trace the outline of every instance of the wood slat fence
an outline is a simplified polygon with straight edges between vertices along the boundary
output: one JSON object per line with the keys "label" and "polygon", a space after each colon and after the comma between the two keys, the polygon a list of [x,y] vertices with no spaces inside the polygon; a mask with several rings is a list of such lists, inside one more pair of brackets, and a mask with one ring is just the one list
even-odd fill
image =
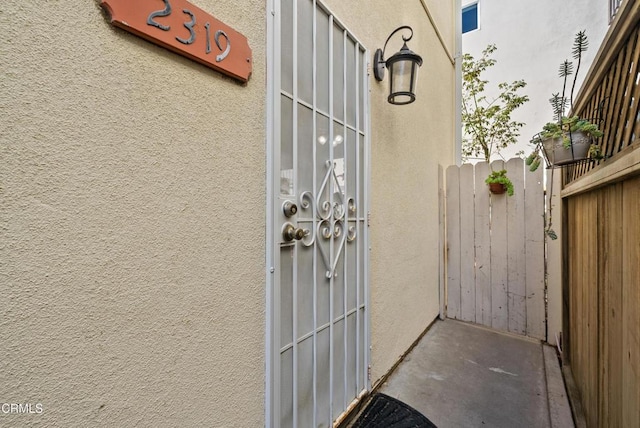
{"label": "wood slat fence", "polygon": [[[446,311],[448,317],[476,323],[497,329],[546,340],[545,293],[544,214],[543,171],[529,172],[521,159],[512,159],[507,162],[482,163],[448,167],[446,173],[447,270]],[[484,181],[491,169],[496,170],[505,169],[514,186],[514,196],[492,195]]]}
{"label": "wood slat fence", "polygon": [[624,0],[620,5],[614,21],[598,53],[576,102],[576,114],[585,117],[599,115],[603,118],[601,146],[608,158],[597,163],[576,165],[565,170],[562,194],[564,210],[564,284],[563,369],[575,382],[588,427],[640,427],[640,37],[640,1]]}
{"label": "wood slat fence", "polygon": [[569,223],[567,229],[568,249],[571,253],[568,263],[570,340],[565,344],[567,359],[580,392],[587,423],[591,427],[640,427],[640,177],[636,177],[570,198],[567,202]]}

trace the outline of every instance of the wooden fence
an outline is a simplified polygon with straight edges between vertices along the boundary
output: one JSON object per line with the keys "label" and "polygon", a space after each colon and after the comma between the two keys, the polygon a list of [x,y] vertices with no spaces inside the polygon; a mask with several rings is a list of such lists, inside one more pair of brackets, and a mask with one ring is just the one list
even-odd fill
{"label": "wooden fence", "polygon": [[565,309],[563,355],[566,374],[574,378],[586,422],[588,427],[640,427],[640,102],[640,1],[625,0],[621,4],[576,102],[576,112],[582,116],[602,115],[604,132],[601,145],[608,158],[597,163],[573,166],[565,170],[562,194],[564,210],[564,305]]}
{"label": "wooden fence", "polygon": [[568,249],[571,255],[568,262],[570,340],[568,353],[571,369],[582,398],[582,404],[589,427],[640,427],[640,176],[568,199]]}
{"label": "wooden fence", "polygon": [[515,189],[514,196],[490,194],[484,181],[490,171],[489,165],[483,162],[475,165],[451,166],[446,170],[447,272],[447,317],[476,323],[497,329],[544,339],[546,334],[545,321],[544,202],[542,167],[534,173],[529,172],[521,159],[511,159],[507,163],[495,162],[491,165],[494,170],[506,169]]}

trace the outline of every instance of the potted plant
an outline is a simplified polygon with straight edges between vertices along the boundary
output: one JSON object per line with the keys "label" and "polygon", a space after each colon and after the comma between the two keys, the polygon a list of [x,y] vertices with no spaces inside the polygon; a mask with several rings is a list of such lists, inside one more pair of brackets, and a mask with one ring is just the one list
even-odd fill
{"label": "potted plant", "polygon": [[[511,83],[504,82],[497,85],[498,93],[497,97],[490,97],[484,92],[489,82],[482,78],[483,73],[497,62],[491,56],[497,49],[495,45],[489,45],[482,53],[482,57],[476,60],[472,55],[468,54],[463,55],[462,68],[462,90],[463,94],[462,113],[463,134],[462,153],[465,160],[474,157],[484,159],[490,166],[492,156],[501,156],[500,151],[510,145],[517,143],[520,129],[525,123],[512,120],[511,113],[529,100],[528,96],[519,93],[526,85],[525,80],[518,80]],[[513,195],[513,185],[507,176],[505,170],[497,171],[492,171],[486,181],[488,185],[494,184],[492,192],[499,187],[503,194],[502,184],[506,186],[507,194]]]}
{"label": "potted plant", "polygon": [[498,171],[492,171],[485,181],[488,185],[491,192],[495,194],[501,194],[506,192],[510,197],[514,194],[514,190],[513,185],[509,178],[506,175],[507,171],[503,169]]}
{"label": "potted plant", "polygon": [[[562,96],[558,93],[554,94],[550,100],[553,110],[555,120],[544,125],[542,130],[532,141],[536,146],[536,152],[540,147],[549,165],[554,166],[563,166],[586,160],[590,158],[597,159],[601,157],[595,140],[603,135],[596,124],[587,119],[576,116],[565,116],[565,111],[569,103],[565,95],[568,78],[573,73],[574,77],[571,89],[570,104],[573,111],[573,96],[577,78],[581,63],[582,53],[587,50],[588,42],[585,32],[581,31],[575,35],[573,50],[573,58],[578,61],[575,74],[573,72],[573,63],[566,60],[560,66],[559,75],[563,80]],[[531,158],[535,159],[536,155],[532,153]]]}

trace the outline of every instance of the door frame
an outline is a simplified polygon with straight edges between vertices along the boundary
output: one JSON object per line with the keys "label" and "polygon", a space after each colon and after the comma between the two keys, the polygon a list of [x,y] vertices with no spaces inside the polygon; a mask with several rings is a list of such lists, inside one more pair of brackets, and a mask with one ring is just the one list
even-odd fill
{"label": "door frame", "polygon": [[[276,414],[274,410],[280,403],[276,394],[277,384],[280,380],[278,366],[280,361],[276,357],[279,352],[279,330],[280,316],[277,304],[280,298],[276,285],[280,282],[280,274],[276,265],[276,255],[280,250],[279,241],[276,237],[276,231],[280,230],[276,224],[279,196],[275,188],[280,175],[279,158],[276,154],[276,148],[279,154],[280,123],[279,118],[280,80],[281,68],[280,64],[281,46],[278,42],[280,38],[280,0],[268,0],[266,11],[267,16],[266,99],[266,227],[265,270],[266,281],[265,300],[266,304],[265,315],[265,428],[277,428]],[[365,162],[363,187],[365,204],[364,247],[363,273],[365,310],[364,325],[364,341],[365,383],[367,392],[371,390],[370,366],[371,368],[371,332],[370,328],[371,316],[370,312],[371,298],[369,282],[369,254],[371,250],[369,239],[371,164],[371,135],[370,58],[369,50],[365,48],[366,68],[366,88],[363,117],[365,122],[364,155]],[[332,16],[335,22],[343,28],[347,28],[321,0],[313,0],[315,8],[318,4]],[[363,44],[349,31],[350,35],[364,48]],[[359,393],[356,402],[364,396]],[[353,408],[353,402],[347,409]]]}

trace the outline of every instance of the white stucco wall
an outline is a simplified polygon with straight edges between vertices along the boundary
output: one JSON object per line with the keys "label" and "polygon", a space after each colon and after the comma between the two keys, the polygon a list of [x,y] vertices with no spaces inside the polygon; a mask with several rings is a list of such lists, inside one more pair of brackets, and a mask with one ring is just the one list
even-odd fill
{"label": "white stucco wall", "polygon": [[[358,0],[347,2],[331,0],[328,5],[373,54],[376,48],[381,48],[389,34],[400,25],[411,25],[415,35],[409,43],[410,49],[423,56],[424,63],[420,70],[416,103],[405,106],[394,106],[387,103],[388,77],[382,82],[376,82],[371,72],[371,182],[370,267],[372,358],[372,383],[384,375],[439,313],[439,281],[438,164],[448,166],[454,162],[455,114],[454,96],[455,82],[454,67],[432,28],[424,6],[429,8],[450,54],[454,54],[454,4],[448,2],[411,0],[402,2],[402,6],[386,0]],[[392,53],[400,49],[402,43],[399,37],[390,41],[387,49]]]}
{"label": "white stucco wall", "polygon": [[0,6],[0,26],[4,39],[0,46],[0,283],[0,403],[42,403],[42,415],[0,415],[0,426],[86,427],[165,426],[262,426],[264,418],[265,76],[265,2],[257,1],[201,0],[193,2],[247,36],[254,55],[253,77],[246,86],[109,25],[97,0],[39,1],[5,0]]}
{"label": "white stucco wall", "polygon": [[[608,0],[563,0],[561,4],[554,0],[479,0],[479,29],[462,35],[463,53],[470,53],[477,58],[488,44],[494,44],[498,47],[493,57],[497,60],[497,64],[486,72],[485,78],[489,80],[488,93],[497,93],[497,83],[525,79],[527,86],[524,91],[531,100],[515,112],[512,118],[526,124],[522,129],[519,143],[503,151],[503,155],[507,160],[520,150],[530,151],[528,141],[541,130],[543,125],[554,118],[548,100],[552,94],[562,91],[562,81],[558,76],[559,65],[566,59],[572,60],[571,54],[575,33],[585,29],[589,40],[589,49],[583,56],[576,93],[591,64],[608,28]],[[476,1],[462,0],[463,7]]]}

